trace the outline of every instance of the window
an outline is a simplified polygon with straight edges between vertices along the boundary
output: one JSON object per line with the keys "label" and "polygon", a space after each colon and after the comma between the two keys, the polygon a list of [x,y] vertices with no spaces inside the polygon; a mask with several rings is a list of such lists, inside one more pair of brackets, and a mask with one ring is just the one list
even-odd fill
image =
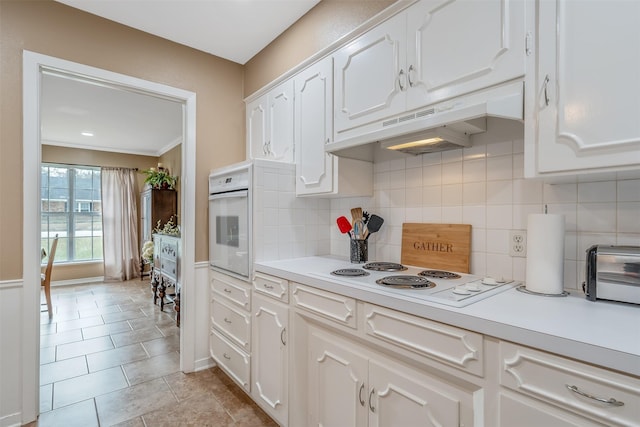
{"label": "window", "polygon": [[43,248],[49,248],[55,235],[59,236],[55,259],[55,263],[81,261],[102,260],[103,256],[101,204],[100,183],[100,168],[85,166],[73,166],[43,163],[41,169],[41,243]]}

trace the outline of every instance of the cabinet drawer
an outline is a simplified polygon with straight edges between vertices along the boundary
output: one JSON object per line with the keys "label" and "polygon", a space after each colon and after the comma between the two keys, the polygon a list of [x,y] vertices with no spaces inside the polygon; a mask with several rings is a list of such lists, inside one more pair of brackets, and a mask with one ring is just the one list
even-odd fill
{"label": "cabinet drawer", "polygon": [[435,360],[479,376],[483,376],[483,336],[480,334],[389,309],[365,303],[364,329],[367,335],[383,341],[397,345],[433,360]]}
{"label": "cabinet drawer", "polygon": [[177,277],[178,269],[176,260],[161,259],[161,268],[163,275],[164,275],[175,280]]}
{"label": "cabinet drawer", "polygon": [[211,311],[212,323],[215,328],[222,333],[234,343],[246,351],[250,351],[250,342],[251,330],[250,313],[235,309],[223,303],[222,301],[214,300],[211,305]]}
{"label": "cabinet drawer", "polygon": [[355,329],[357,327],[356,318],[356,301],[355,299],[296,283],[292,283],[292,297],[294,306]]}
{"label": "cabinet drawer", "polygon": [[229,374],[231,378],[248,392],[250,392],[250,357],[242,351],[238,349],[215,330],[210,329],[210,353],[212,357],[220,366],[223,370]]}
{"label": "cabinet drawer", "polygon": [[251,296],[250,286],[246,283],[240,281],[231,277],[220,274],[216,272],[212,272],[211,288],[212,296],[217,295],[222,297],[236,305],[248,311],[250,310]]}
{"label": "cabinet drawer", "polygon": [[170,260],[176,260],[178,255],[178,244],[176,240],[167,241],[163,238],[161,242],[161,252],[160,254],[162,258]]}
{"label": "cabinet drawer", "polygon": [[637,426],[640,419],[640,379],[599,368],[540,351],[507,342],[500,342],[500,358],[501,362],[500,377],[501,385],[526,395],[532,396],[571,411],[600,420],[608,425]]}
{"label": "cabinet drawer", "polygon": [[256,273],[253,283],[254,290],[261,294],[269,296],[283,302],[287,303],[289,302],[288,293],[288,281],[280,278],[259,273]]}

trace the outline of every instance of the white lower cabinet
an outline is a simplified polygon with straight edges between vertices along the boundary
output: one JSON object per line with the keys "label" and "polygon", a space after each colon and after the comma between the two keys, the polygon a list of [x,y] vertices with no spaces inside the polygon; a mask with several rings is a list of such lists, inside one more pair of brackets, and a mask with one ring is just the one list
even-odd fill
{"label": "white lower cabinet", "polygon": [[329,427],[366,426],[472,426],[474,422],[474,404],[482,404],[482,391],[461,387],[459,382],[445,380],[429,373],[397,362],[362,346],[353,343],[337,335],[312,326],[309,330],[308,391],[309,425]]}
{"label": "white lower cabinet", "polygon": [[250,381],[251,319],[251,293],[249,284],[210,269],[210,330],[209,347],[211,356],[222,370],[223,370],[248,393],[250,390]]}
{"label": "white lower cabinet", "polygon": [[[501,426],[512,426],[520,413],[526,414],[527,423],[517,425],[530,426],[578,426],[640,426],[640,381],[634,378],[537,350],[507,342],[500,342],[500,385],[519,394],[517,398],[501,395],[501,407],[500,412]],[[550,418],[563,421],[549,422]]]}
{"label": "white lower cabinet", "polygon": [[253,298],[252,323],[252,396],[259,405],[281,425],[288,425],[288,377],[289,361],[287,341],[288,325],[288,305],[254,293]]}

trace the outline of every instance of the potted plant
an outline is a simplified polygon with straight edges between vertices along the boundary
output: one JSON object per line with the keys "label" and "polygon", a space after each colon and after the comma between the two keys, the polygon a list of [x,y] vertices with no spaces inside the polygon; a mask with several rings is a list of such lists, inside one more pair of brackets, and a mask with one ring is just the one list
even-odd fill
{"label": "potted plant", "polygon": [[174,189],[179,177],[170,175],[167,170],[163,169],[156,170],[155,168],[151,168],[142,171],[146,176],[144,183],[149,184],[152,188],[157,189]]}

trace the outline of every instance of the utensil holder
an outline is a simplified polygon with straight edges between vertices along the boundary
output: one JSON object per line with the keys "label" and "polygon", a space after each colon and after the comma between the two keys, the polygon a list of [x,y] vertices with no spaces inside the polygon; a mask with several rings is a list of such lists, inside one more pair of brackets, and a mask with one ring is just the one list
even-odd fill
{"label": "utensil holder", "polygon": [[351,263],[363,263],[367,262],[368,258],[368,241],[359,239],[350,239],[350,259]]}

